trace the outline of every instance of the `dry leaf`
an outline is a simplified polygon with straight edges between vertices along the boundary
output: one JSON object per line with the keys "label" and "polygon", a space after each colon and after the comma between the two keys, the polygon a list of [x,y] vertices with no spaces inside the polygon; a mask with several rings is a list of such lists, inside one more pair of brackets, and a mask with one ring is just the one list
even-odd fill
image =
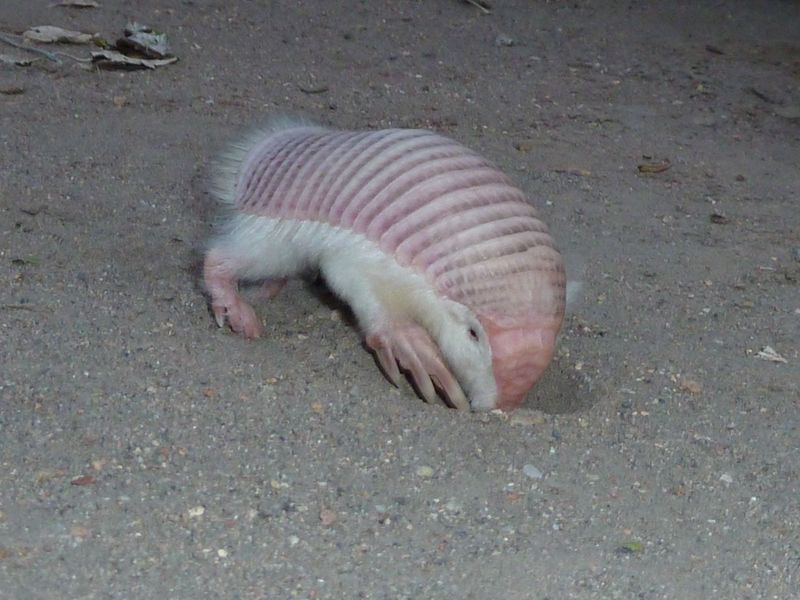
{"label": "dry leaf", "polygon": [[788,361],[770,346],[766,346],[756,354],[756,357],[765,360],[778,363],[787,363]]}
{"label": "dry leaf", "polygon": [[663,172],[667,170],[671,167],[671,163],[668,158],[658,162],[651,162],[643,163],[638,165],[638,171],[642,173],[653,174],[659,173]]}
{"label": "dry leaf", "polygon": [[92,43],[94,35],[75,31],[67,30],[53,26],[45,25],[31,28],[23,33],[24,39],[31,41],[45,43],[57,43],[88,44]]}
{"label": "dry leaf", "polygon": [[86,486],[95,483],[96,479],[94,476],[89,475],[85,475],[74,479],[70,481],[70,484],[76,486]]}
{"label": "dry leaf", "polygon": [[170,53],[166,35],[156,31],[148,26],[133,22],[126,25],[123,32],[125,37],[119,39],[116,43],[116,48],[126,54],[130,51],[140,54],[147,58],[154,59],[161,59],[169,57]]}
{"label": "dry leaf", "polygon": [[586,169],[578,168],[555,168],[554,172],[562,174],[566,174],[579,176],[584,177],[590,177],[592,172]]}

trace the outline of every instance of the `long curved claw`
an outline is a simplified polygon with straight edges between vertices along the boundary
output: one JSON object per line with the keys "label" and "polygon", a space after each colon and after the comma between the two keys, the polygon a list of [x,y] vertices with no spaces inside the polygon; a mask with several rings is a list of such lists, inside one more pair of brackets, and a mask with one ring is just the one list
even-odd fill
{"label": "long curved claw", "polygon": [[228,303],[219,303],[212,300],[212,310],[214,314],[215,320],[219,327],[223,327],[226,321],[233,331],[242,335],[247,338],[252,339],[260,337],[262,331],[262,327],[261,323],[252,307],[238,297],[230,298]]}
{"label": "long curved claw", "polygon": [[383,372],[393,385],[399,388],[400,380],[400,372],[396,360],[390,347],[385,345],[379,345],[380,341],[376,341],[374,346],[368,338],[367,344],[374,350],[380,366]]}
{"label": "long curved claw", "polygon": [[[415,336],[404,340],[403,348],[411,360],[418,365],[416,369],[410,368],[415,381],[419,388],[427,380],[441,392],[447,405],[456,408],[469,408],[469,404],[459,384],[444,362],[437,347],[433,343]],[[423,378],[422,384],[417,380]]]}
{"label": "long curved claw", "polygon": [[447,368],[442,365],[441,371],[431,372],[431,378],[436,386],[441,389],[447,400],[453,408],[460,409],[470,409],[470,404],[459,384]]}
{"label": "long curved claw", "polygon": [[400,340],[401,350],[398,354],[398,362],[404,369],[408,370],[418,391],[428,403],[436,403],[438,399],[435,388],[427,371],[407,338]]}
{"label": "long curved claw", "polygon": [[373,350],[382,369],[386,375],[395,385],[399,385],[400,373],[398,365],[407,372],[417,391],[428,403],[435,403],[441,398],[447,406],[462,409],[470,409],[469,402],[455,377],[446,365],[438,348],[425,329],[415,323],[402,323],[368,335],[365,342]]}
{"label": "long curved claw", "polygon": [[226,310],[224,306],[216,304],[212,304],[212,311],[214,315],[215,321],[219,328],[225,327],[226,317]]}
{"label": "long curved claw", "polygon": [[226,320],[233,331],[243,334],[246,338],[255,338],[261,336],[262,326],[252,307],[242,299],[238,292],[238,279],[231,269],[228,259],[217,250],[212,249],[207,255],[204,264],[204,277],[206,287],[211,296],[211,306],[217,326],[224,327]]}

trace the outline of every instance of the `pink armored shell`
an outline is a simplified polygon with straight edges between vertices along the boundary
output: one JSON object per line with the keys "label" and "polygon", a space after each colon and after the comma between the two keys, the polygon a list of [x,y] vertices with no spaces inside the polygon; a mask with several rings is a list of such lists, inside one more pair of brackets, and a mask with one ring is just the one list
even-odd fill
{"label": "pink armored shell", "polygon": [[363,234],[402,264],[420,270],[440,293],[473,309],[477,313],[511,316],[533,312],[543,317],[560,317],[564,307],[564,273],[562,261],[546,227],[524,195],[503,173],[474,152],[451,140],[431,132],[418,130],[386,130],[367,132],[339,132],[313,127],[277,131],[252,151],[241,171],[235,207],[241,211],[267,217],[317,220]]}

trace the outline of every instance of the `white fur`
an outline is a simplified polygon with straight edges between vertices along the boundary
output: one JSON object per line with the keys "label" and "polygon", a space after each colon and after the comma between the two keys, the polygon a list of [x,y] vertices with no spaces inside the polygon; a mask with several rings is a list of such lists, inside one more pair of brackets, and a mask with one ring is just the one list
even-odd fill
{"label": "white fur", "polygon": [[[365,334],[384,329],[390,329],[393,322],[412,320],[424,326],[434,339],[470,401],[474,409],[492,409],[496,404],[498,393],[492,370],[491,353],[487,336],[474,314],[467,307],[440,296],[421,274],[400,264],[364,236],[350,230],[311,220],[276,219],[235,212],[212,246],[229,258],[242,278],[252,280],[291,277],[310,271],[319,270],[332,290],[350,305]],[[479,334],[476,342],[469,333],[470,328]]]}

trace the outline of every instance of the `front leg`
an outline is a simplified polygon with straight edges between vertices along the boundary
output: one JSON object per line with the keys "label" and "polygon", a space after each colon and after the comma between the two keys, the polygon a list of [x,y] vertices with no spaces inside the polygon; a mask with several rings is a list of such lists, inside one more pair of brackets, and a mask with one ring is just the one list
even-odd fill
{"label": "front leg", "polygon": [[415,286],[419,285],[415,275],[400,269],[391,259],[372,253],[356,242],[349,252],[332,252],[324,256],[319,268],[330,289],[350,306],[358,321],[368,347],[373,350],[384,373],[396,386],[400,381],[400,368],[407,372],[420,395],[428,402],[437,402],[437,387],[449,405],[458,408],[469,408],[469,403],[458,382],[446,364],[438,347],[426,329],[414,319]]}
{"label": "front leg", "polygon": [[469,409],[470,405],[457,381],[446,365],[437,346],[428,333],[423,327],[413,322],[395,323],[368,334],[365,339],[368,347],[373,350],[382,369],[393,384],[398,385],[400,377],[399,367],[407,371],[420,395],[429,403],[437,402],[436,387],[441,391],[447,403],[452,407]]}

